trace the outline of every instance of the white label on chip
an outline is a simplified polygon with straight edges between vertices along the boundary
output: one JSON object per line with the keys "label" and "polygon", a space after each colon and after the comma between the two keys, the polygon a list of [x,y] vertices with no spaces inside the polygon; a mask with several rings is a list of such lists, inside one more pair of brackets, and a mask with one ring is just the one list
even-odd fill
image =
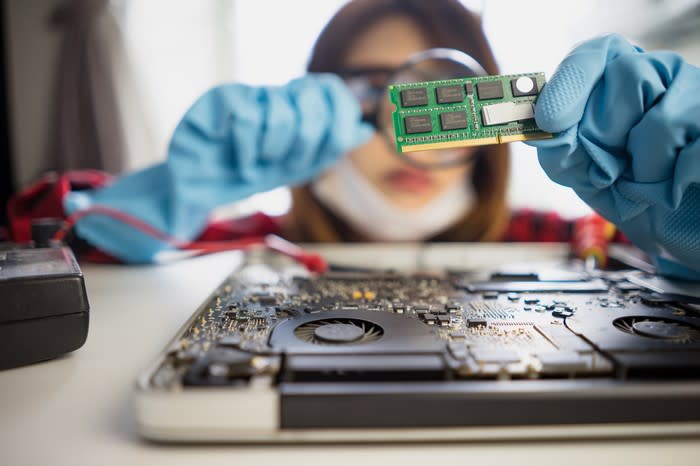
{"label": "white label on chip", "polygon": [[515,121],[530,119],[534,118],[534,105],[530,102],[505,102],[482,107],[482,116],[483,124],[487,126],[503,124]]}
{"label": "white label on chip", "polygon": [[526,94],[531,92],[534,88],[534,82],[532,78],[526,76],[522,76],[516,80],[515,85],[516,89],[521,93]]}

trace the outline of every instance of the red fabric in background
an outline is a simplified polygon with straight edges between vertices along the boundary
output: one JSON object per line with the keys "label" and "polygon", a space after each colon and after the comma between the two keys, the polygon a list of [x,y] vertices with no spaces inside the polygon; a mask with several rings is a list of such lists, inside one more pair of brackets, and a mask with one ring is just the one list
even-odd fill
{"label": "red fabric in background", "polygon": [[529,209],[521,209],[513,212],[508,226],[502,238],[503,241],[512,242],[566,242],[571,239],[573,222],[562,219],[556,212],[548,212],[536,211]]}
{"label": "red fabric in background", "polygon": [[[107,173],[95,170],[80,170],[61,173],[47,173],[35,183],[20,191],[11,198],[7,206],[11,240],[20,243],[31,242],[31,226],[33,220],[50,218],[65,219],[62,202],[66,194],[71,191],[101,188],[111,183],[113,177]],[[521,209],[513,212],[511,220],[501,240],[511,242],[571,242],[573,230],[573,222],[562,219],[557,213]],[[195,242],[213,242],[240,239],[253,236],[263,236],[269,234],[280,234],[280,218],[269,216],[263,213],[257,213],[250,216],[209,223]],[[82,259],[100,262],[116,262],[116,259],[94,249],[81,255]],[[625,237],[618,231],[613,241],[627,242]]]}
{"label": "red fabric in background", "polygon": [[112,181],[113,177],[107,173],[95,170],[79,170],[77,171],[70,171],[60,174],[53,172],[47,173],[36,182],[15,194],[8,202],[7,209],[11,240],[18,243],[25,243],[31,241],[31,225],[33,220],[38,219],[53,218],[62,219],[66,218],[63,208],[62,201],[66,194],[71,191],[99,188],[107,185]]}

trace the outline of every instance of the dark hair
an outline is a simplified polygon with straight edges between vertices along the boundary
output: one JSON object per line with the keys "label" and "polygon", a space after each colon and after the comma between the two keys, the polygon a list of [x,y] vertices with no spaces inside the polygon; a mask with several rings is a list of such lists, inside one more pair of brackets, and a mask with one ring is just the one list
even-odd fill
{"label": "dark hair", "polygon": [[[482,29],[480,19],[456,0],[354,0],[342,7],[326,25],[315,43],[307,68],[309,72],[322,72],[337,73],[344,68],[346,58],[357,37],[377,23],[389,17],[401,16],[409,18],[424,34],[431,47],[444,47],[458,49],[474,57],[489,74],[498,74],[498,69],[492,52]],[[507,148],[503,144],[479,148],[471,180],[477,197],[477,204],[464,219],[452,228],[433,239],[451,241],[498,240],[506,224],[508,216],[505,204],[509,163]],[[307,187],[294,189],[294,203],[292,217],[306,217],[312,197]],[[328,234],[319,239],[310,229],[314,227],[295,225],[296,231],[305,229],[306,233],[297,234],[295,239],[307,241],[324,241]],[[292,219],[296,224],[304,223],[303,218]],[[313,221],[318,223],[321,217],[317,214]]]}

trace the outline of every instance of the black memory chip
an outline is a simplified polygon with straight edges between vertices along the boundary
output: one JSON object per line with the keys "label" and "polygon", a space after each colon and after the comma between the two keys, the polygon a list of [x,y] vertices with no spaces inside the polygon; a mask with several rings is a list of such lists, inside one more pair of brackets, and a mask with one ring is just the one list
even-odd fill
{"label": "black memory chip", "polygon": [[464,100],[464,96],[461,85],[452,85],[448,86],[442,86],[436,88],[436,99],[439,104],[454,103],[461,102]]}
{"label": "black memory chip", "polygon": [[449,112],[445,112],[440,114],[440,121],[442,130],[466,129],[468,125],[467,120],[467,116],[465,111],[453,111]]}
{"label": "black memory chip", "polygon": [[421,115],[414,115],[405,117],[404,120],[405,130],[407,134],[423,133],[432,131],[432,123],[430,115],[426,114]]}
{"label": "black memory chip", "polygon": [[408,107],[423,106],[428,105],[428,96],[426,88],[408,88],[410,89],[405,89],[400,92],[401,99],[401,103],[403,107]]}
{"label": "black memory chip", "polygon": [[480,82],[476,84],[478,97],[480,100],[495,99],[499,99],[504,97],[504,93],[502,83],[499,81],[488,81],[486,82]]}
{"label": "black memory chip", "polygon": [[466,84],[465,82],[465,88],[467,95],[472,95],[473,93],[473,86],[471,82],[467,82]]}

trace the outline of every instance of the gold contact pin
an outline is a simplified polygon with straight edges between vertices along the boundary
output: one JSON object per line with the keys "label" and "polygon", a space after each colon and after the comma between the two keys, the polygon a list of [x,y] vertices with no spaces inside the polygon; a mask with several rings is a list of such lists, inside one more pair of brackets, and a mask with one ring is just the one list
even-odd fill
{"label": "gold contact pin", "polygon": [[493,137],[443,142],[420,144],[411,145],[409,146],[405,145],[401,147],[401,152],[406,153],[430,150],[479,146],[506,143],[518,141],[549,139],[554,136],[550,133],[546,133],[538,133],[511,135],[498,135]]}

